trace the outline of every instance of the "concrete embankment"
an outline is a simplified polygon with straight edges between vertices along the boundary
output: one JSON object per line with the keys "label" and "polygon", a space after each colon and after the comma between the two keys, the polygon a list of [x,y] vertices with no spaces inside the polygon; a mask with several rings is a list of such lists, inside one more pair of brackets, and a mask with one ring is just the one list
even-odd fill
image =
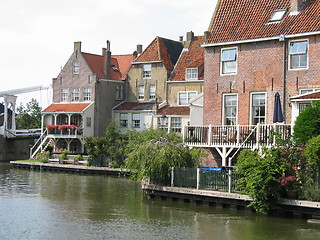
{"label": "concrete embankment", "polygon": [[[194,202],[198,204],[208,204],[211,206],[220,206],[224,208],[235,208],[239,210],[243,209],[247,209],[252,210],[252,208],[246,208],[252,200],[249,196],[241,194],[224,192],[215,191],[209,190],[204,190],[188,188],[175,187],[163,186],[152,184],[144,181],[142,184],[142,188],[145,193],[151,197],[155,197],[163,199],[169,198],[175,201],[180,200],[187,202]],[[284,199],[284,200],[278,202],[279,209],[277,213],[289,215],[293,216],[297,216],[308,219],[313,218],[320,218],[320,202],[303,201],[301,200]]]}
{"label": "concrete embankment", "polygon": [[62,171],[67,172],[88,173],[100,174],[111,175],[120,175],[118,174],[130,175],[130,171],[126,169],[115,168],[101,167],[86,166],[80,165],[63,164],[55,163],[50,163],[30,162],[14,161],[10,161],[11,164],[15,167],[20,168],[24,168],[41,170]]}

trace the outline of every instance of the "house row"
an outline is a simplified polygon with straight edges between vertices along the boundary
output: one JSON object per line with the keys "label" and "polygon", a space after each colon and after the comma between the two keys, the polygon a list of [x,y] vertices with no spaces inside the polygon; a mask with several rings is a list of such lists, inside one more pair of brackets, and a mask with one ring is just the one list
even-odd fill
{"label": "house row", "polygon": [[133,129],[139,131],[151,127],[173,132],[180,132],[189,146],[205,148],[209,152],[208,165],[220,166],[232,165],[233,158],[241,148],[257,148],[274,144],[274,139],[269,137],[273,131],[277,131],[285,137],[292,133],[292,125],[300,112],[312,102],[320,98],[320,78],[318,72],[320,68],[320,0],[218,0],[215,10],[208,29],[203,36],[196,36],[190,31],[184,41],[182,37],[177,41],[156,37],[145,50],[139,44],[134,54],[122,55],[111,55],[109,41],[101,56],[81,52],[81,43],[75,43],[74,51],[61,73],[53,81],[53,104],[43,111],[43,129],[48,125],[66,125],[68,129],[57,138],[52,135],[50,139],[59,147],[79,152],[83,150],[83,138],[87,136],[102,136],[107,122],[113,119],[122,131]]}

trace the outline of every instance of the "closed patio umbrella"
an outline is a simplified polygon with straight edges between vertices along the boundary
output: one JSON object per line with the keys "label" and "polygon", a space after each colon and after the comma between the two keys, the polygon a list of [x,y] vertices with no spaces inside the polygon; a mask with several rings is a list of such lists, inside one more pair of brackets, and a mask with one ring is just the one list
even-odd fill
{"label": "closed patio umbrella", "polygon": [[274,98],[274,110],[273,121],[274,123],[278,123],[283,122],[283,115],[281,105],[280,98],[280,94],[277,92],[276,91]]}

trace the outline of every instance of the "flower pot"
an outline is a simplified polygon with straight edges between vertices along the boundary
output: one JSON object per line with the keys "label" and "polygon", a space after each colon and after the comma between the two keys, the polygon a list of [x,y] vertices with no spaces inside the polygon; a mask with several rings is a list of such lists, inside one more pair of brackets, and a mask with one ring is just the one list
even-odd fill
{"label": "flower pot", "polygon": [[287,193],[287,198],[290,199],[297,199],[297,191],[295,190],[288,190]]}

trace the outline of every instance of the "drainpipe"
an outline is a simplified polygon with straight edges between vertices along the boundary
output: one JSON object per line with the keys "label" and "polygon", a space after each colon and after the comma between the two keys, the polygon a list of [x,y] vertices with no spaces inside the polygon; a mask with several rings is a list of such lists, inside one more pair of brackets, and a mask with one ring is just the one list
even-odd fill
{"label": "drainpipe", "polygon": [[286,121],[286,84],[287,66],[287,55],[286,42],[287,42],[284,34],[281,34],[279,37],[279,41],[282,41],[283,43],[283,74],[282,87],[283,92],[282,97],[283,103],[282,107],[283,112],[283,116],[284,124]]}

